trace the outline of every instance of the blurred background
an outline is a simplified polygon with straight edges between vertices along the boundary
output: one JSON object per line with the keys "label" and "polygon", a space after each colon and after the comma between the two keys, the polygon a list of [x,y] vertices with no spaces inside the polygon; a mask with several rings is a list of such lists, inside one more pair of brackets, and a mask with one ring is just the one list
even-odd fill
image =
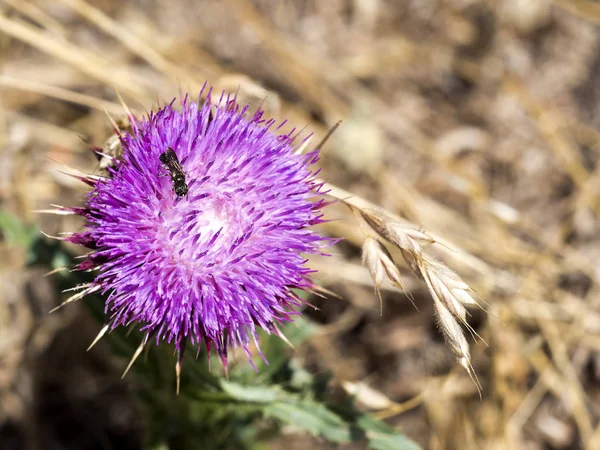
{"label": "blurred background", "polygon": [[[384,284],[382,316],[369,273],[360,263],[361,230],[349,211],[340,204],[328,208],[324,233],[347,238],[332,249],[332,257],[312,261],[319,283],[340,297],[309,298],[320,309],[304,313],[316,329],[292,356],[312,374],[331,373],[333,388],[354,396],[358,407],[387,422],[427,449],[600,449],[600,236],[599,232],[600,148],[600,2],[585,0],[225,0],[96,0],[0,0],[0,449],[142,449],[149,426],[134,395],[136,376],[119,379],[127,362],[103,344],[85,352],[102,325],[82,302],[48,315],[63,297],[55,277],[42,276],[67,257],[42,238],[47,264],[30,266],[32,259],[43,259],[32,244],[42,231],[50,235],[82,229],[80,218],[34,213],[54,205],[82,205],[85,185],[59,172],[66,165],[86,173],[100,173],[87,144],[103,146],[113,133],[110,119],[124,116],[117,92],[134,112],[141,114],[188,91],[195,98],[205,81],[267,110],[267,114],[315,134],[315,145],[339,119],[342,123],[322,151],[322,177],[336,185],[408,219],[461,250],[449,252],[431,248],[473,288],[489,313],[473,309],[469,322],[488,344],[472,341],[473,365],[483,387],[482,394],[456,362],[436,327],[431,298],[424,284],[403,267],[405,293]],[[284,429],[261,448],[333,448],[325,440]],[[83,250],[65,245],[68,254],[81,255]],[[360,441],[340,448],[364,448]]]}

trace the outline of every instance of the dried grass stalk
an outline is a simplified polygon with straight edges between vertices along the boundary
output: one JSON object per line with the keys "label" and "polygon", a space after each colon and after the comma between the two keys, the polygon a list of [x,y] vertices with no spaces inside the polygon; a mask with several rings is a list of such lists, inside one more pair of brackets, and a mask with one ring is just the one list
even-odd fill
{"label": "dried grass stalk", "polygon": [[[465,369],[480,391],[481,387],[472,366],[469,347],[461,324],[467,328],[474,338],[479,336],[467,322],[467,306],[479,306],[478,302],[472,297],[470,287],[453,271],[444,264],[423,251],[423,247],[435,243],[435,239],[420,227],[408,221],[396,217],[381,208],[361,207],[353,202],[344,201],[357,215],[361,217],[378,236],[399,248],[404,259],[416,275],[424,280],[433,298],[435,310],[439,327],[448,345],[455,355],[458,361]],[[401,275],[390,254],[378,239],[366,234],[362,250],[362,260],[372,276],[381,305],[380,286],[386,276],[394,286],[402,289]]]}

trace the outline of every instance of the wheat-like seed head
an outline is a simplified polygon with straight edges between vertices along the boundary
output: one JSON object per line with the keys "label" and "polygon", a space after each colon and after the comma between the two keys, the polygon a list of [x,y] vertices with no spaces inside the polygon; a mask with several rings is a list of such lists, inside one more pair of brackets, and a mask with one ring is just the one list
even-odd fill
{"label": "wheat-like seed head", "polygon": [[362,261],[369,271],[373,279],[375,285],[375,289],[380,301],[380,309],[382,313],[382,299],[380,291],[380,286],[386,276],[392,284],[399,289],[403,289],[403,285],[400,273],[398,267],[395,265],[391,256],[387,249],[376,239],[372,237],[366,237],[362,247]]}
{"label": "wheat-like seed head", "polygon": [[412,223],[403,219],[395,218],[388,214],[385,210],[377,208],[364,208],[359,211],[363,219],[383,238],[402,249],[417,254],[421,252],[421,246],[434,243],[436,241],[431,236],[419,227]]}
{"label": "wheat-like seed head", "polygon": [[[435,243],[435,239],[420,227],[406,220],[399,218],[380,208],[359,205],[355,202],[343,201],[354,213],[365,221],[377,236],[389,242],[398,248],[407,264],[418,277],[424,280],[434,300],[434,307],[440,329],[459,363],[464,367],[480,391],[481,387],[472,366],[469,346],[464,334],[461,324],[465,326],[474,337],[478,336],[466,319],[468,313],[466,307],[480,304],[472,297],[470,287],[453,271],[444,264],[423,251],[423,247]],[[383,244],[375,237],[367,233],[362,247],[362,261],[372,276],[381,305],[380,287],[385,276],[395,286],[402,290],[401,275],[390,254]]]}
{"label": "wheat-like seed head", "polygon": [[434,305],[438,318],[440,328],[444,335],[447,343],[456,356],[458,361],[467,371],[480,390],[480,386],[470,362],[470,351],[462,329],[458,322],[463,324],[474,337],[478,336],[471,326],[466,321],[467,310],[464,305],[479,305],[470,294],[468,285],[454,272],[442,263],[429,255],[422,253],[416,260],[421,276],[425,281],[434,300]]}

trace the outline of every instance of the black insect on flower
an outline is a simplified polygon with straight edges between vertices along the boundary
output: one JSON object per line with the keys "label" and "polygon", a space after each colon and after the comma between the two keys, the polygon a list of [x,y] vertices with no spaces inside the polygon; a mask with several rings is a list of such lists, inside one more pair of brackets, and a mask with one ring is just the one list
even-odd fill
{"label": "black insect on flower", "polygon": [[179,199],[188,193],[188,186],[185,180],[185,175],[175,151],[169,146],[166,151],[159,155],[160,161],[164,164],[165,168],[169,171],[173,185],[173,190]]}

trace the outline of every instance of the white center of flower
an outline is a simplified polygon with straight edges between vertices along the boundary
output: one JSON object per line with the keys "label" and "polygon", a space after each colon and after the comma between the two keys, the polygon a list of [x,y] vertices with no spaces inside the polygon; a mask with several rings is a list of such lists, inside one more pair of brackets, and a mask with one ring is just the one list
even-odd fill
{"label": "white center of flower", "polygon": [[228,205],[222,201],[217,201],[206,205],[204,210],[200,217],[198,217],[198,228],[195,230],[205,236],[211,236],[220,231],[220,235],[226,235],[230,226],[231,216],[232,211],[229,211]]}
{"label": "white center of flower", "polygon": [[183,197],[166,215],[160,235],[163,248],[177,263],[186,266],[192,271],[197,270],[207,265],[211,267],[217,264],[226,264],[228,260],[235,258],[235,252],[229,251],[236,240],[242,236],[248,224],[248,219],[239,204],[239,199],[218,193],[214,193],[208,197],[193,203],[188,203]]}

